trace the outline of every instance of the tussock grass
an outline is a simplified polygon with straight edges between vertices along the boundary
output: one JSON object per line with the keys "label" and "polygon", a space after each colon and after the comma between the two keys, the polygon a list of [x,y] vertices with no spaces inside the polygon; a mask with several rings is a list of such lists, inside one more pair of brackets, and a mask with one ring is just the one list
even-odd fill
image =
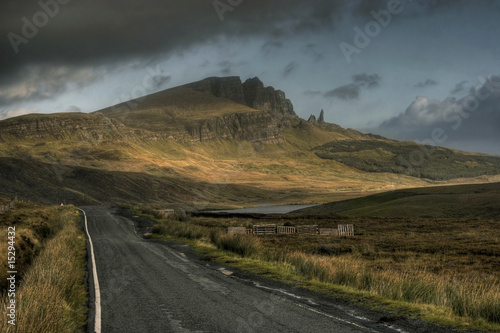
{"label": "tussock grass", "polygon": [[483,319],[493,323],[500,323],[500,282],[496,279],[457,279],[450,277],[441,277],[425,272],[373,271],[363,261],[354,256],[328,257],[307,254],[300,252],[292,252],[285,257],[285,262],[291,264],[297,274],[309,279],[337,285],[350,287],[392,300],[413,303],[435,305],[451,309],[454,315],[469,318],[473,320]]}
{"label": "tussock grass", "polygon": [[167,235],[194,240],[205,240],[210,242],[220,250],[229,251],[245,257],[262,252],[263,247],[258,238],[247,235],[232,235],[226,234],[225,230],[221,228],[212,228],[178,221],[178,217],[170,217],[163,220],[154,226],[152,230],[153,234],[163,235]]}
{"label": "tussock grass", "polygon": [[[79,332],[86,322],[87,305],[87,291],[84,283],[86,266],[86,247],[84,235],[78,224],[78,213],[72,207],[57,208],[37,207],[47,212],[49,217],[47,221],[53,231],[48,239],[42,239],[43,246],[38,255],[32,258],[31,266],[25,268],[21,283],[17,284],[16,297],[16,327],[6,323],[6,316],[2,316],[0,320],[0,332],[41,332]],[[5,311],[8,300],[7,295],[3,294],[0,301],[0,307]],[[30,208],[25,207],[24,213],[30,215]]]}
{"label": "tussock grass", "polygon": [[220,232],[211,234],[212,243],[222,250],[229,251],[237,254],[243,257],[250,257],[253,255],[257,255],[263,251],[263,247],[258,238],[248,235],[242,235],[238,234],[232,235],[228,234],[224,234]]}
{"label": "tussock grass", "polygon": [[[41,250],[45,241],[60,231],[64,225],[67,218],[67,211],[58,207],[51,207],[21,203],[17,203],[14,209],[12,209],[0,215],[0,229],[6,236],[8,226],[14,226],[16,229],[15,250],[16,248],[16,266],[20,279],[26,271],[33,260]],[[8,245],[6,239],[5,242],[0,242],[0,259],[2,263],[7,263],[7,251]],[[5,269],[0,272],[0,287],[5,288],[7,274]]]}

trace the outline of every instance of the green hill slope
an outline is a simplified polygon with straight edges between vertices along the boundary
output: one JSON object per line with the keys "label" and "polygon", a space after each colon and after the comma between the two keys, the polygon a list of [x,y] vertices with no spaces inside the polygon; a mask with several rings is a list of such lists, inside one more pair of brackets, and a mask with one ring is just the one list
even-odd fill
{"label": "green hill slope", "polygon": [[396,217],[466,218],[477,218],[500,219],[500,183],[491,183],[489,184],[475,184],[408,189],[382,193],[354,199],[330,203],[298,211],[297,212],[309,214],[335,214],[349,216]]}
{"label": "green hill slope", "polygon": [[469,178],[484,175],[494,175],[500,173],[500,157],[481,154],[473,154],[446,148],[417,144],[413,142],[400,142],[392,140],[376,139],[372,140],[365,140],[335,141],[313,148],[319,158],[335,160],[357,169],[369,172],[384,172],[405,174],[415,177],[436,180],[446,180],[456,178]]}

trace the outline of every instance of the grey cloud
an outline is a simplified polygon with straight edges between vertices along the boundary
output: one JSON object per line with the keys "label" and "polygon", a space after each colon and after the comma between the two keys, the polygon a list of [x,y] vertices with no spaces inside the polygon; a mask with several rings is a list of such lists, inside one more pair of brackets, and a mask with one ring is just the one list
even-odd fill
{"label": "grey cloud", "polygon": [[303,48],[304,52],[308,55],[312,56],[314,61],[317,62],[322,60],[325,58],[325,54],[317,50],[317,45],[313,43],[307,43]]}
{"label": "grey cloud", "polygon": [[279,41],[267,41],[261,46],[261,50],[266,54],[268,54],[276,50],[282,49],[284,45],[283,46],[283,42]]}
{"label": "grey cloud", "polygon": [[434,86],[438,84],[438,82],[432,79],[426,79],[425,81],[417,83],[415,86],[417,88],[425,88],[430,86]]}
{"label": "grey cloud", "polygon": [[38,113],[38,111],[34,109],[16,108],[1,108],[0,111],[0,120],[6,119],[8,118],[20,116],[33,113]]}
{"label": "grey cloud", "polygon": [[360,89],[357,85],[353,84],[349,84],[347,85],[341,86],[337,88],[327,92],[324,95],[324,97],[332,98],[338,98],[344,100],[351,100],[358,99],[360,94]]}
{"label": "grey cloud", "polygon": [[371,12],[373,11],[377,12],[387,7],[387,1],[385,0],[364,0],[362,1],[357,1],[359,2],[354,5],[354,14],[359,15],[365,17],[371,17]]}
{"label": "grey cloud", "polygon": [[[419,97],[401,114],[382,123],[378,128],[380,134],[387,135],[399,139],[421,140],[432,139],[433,131],[438,128],[443,131],[447,138],[446,146],[455,147],[459,146],[473,148],[478,151],[500,154],[500,147],[498,143],[500,139],[500,85],[500,76],[492,76],[481,86],[470,91],[467,96],[458,100],[451,97],[441,101],[423,97]],[[488,146],[481,148],[481,144]]]}
{"label": "grey cloud", "polygon": [[295,62],[291,62],[284,68],[283,75],[286,77],[292,73],[299,65],[296,63]]}
{"label": "grey cloud", "polygon": [[79,67],[75,68],[66,66],[59,66],[49,67],[43,66],[31,65],[24,68],[15,76],[11,78],[11,82],[0,85],[0,105],[10,105],[18,102],[35,101],[39,101],[53,98],[63,93],[69,89],[80,88],[102,77],[105,73],[94,70],[88,67]]}
{"label": "grey cloud", "polygon": [[325,93],[323,97],[332,98],[338,98],[344,100],[350,100],[359,99],[361,92],[361,88],[367,89],[371,89],[379,87],[381,78],[378,74],[372,74],[361,73],[352,76],[353,83],[341,86]]}
{"label": "grey cloud", "polygon": [[[421,16],[428,17],[429,15],[440,14],[444,11],[455,10],[467,10],[467,7],[476,7],[480,6],[491,10],[495,9],[496,10],[500,9],[499,1],[491,0],[474,1],[458,0],[400,0],[403,11],[396,15],[392,15],[391,20],[398,20],[404,17],[416,17]],[[352,8],[353,15],[360,17],[365,20],[370,20],[374,19],[372,12],[379,12],[382,10],[387,10],[389,0],[359,0],[357,1],[353,1]]]}
{"label": "grey cloud", "polygon": [[373,74],[371,75],[365,73],[359,74],[353,76],[353,82],[358,85],[362,87],[371,88],[375,88],[379,86],[380,78],[381,77],[377,74]]}
{"label": "grey cloud", "polygon": [[153,77],[154,85],[155,83],[155,88],[158,88],[165,84],[170,82],[172,78],[170,75],[157,75]]}
{"label": "grey cloud", "polygon": [[466,81],[461,81],[461,82],[456,84],[454,88],[451,90],[451,94],[454,95],[458,94],[466,90],[465,85],[468,82]]}
{"label": "grey cloud", "polygon": [[220,68],[220,73],[223,75],[231,75],[234,71],[235,73],[234,67],[242,66],[246,65],[246,62],[234,62],[229,60],[219,61],[218,65]]}

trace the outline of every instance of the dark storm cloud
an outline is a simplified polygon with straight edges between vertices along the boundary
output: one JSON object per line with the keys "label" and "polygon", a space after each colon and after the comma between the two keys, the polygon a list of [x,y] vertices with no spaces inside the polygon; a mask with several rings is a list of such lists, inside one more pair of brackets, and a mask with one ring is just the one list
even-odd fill
{"label": "dark storm cloud", "polygon": [[50,99],[63,93],[68,89],[70,84],[74,87],[82,87],[102,77],[104,72],[101,72],[88,67],[72,68],[68,66],[34,66],[28,65],[10,78],[10,82],[6,82],[0,85],[0,105],[7,106],[23,101],[40,101]]}
{"label": "dark storm cloud", "polygon": [[347,85],[341,86],[325,93],[323,97],[332,98],[338,98],[344,100],[351,100],[358,99],[360,94],[360,89],[358,85],[353,84],[349,84]]}
{"label": "dark storm cloud", "polygon": [[347,84],[334,89],[329,91],[324,94],[324,97],[329,98],[338,98],[344,100],[350,100],[359,99],[362,87],[364,89],[371,89],[379,87],[381,78],[378,74],[372,74],[362,73],[351,76],[353,83]]}
{"label": "dark storm cloud", "polygon": [[472,150],[500,153],[498,143],[500,139],[500,133],[498,129],[500,125],[500,76],[492,76],[477,88],[473,88],[467,96],[458,100],[451,97],[443,101],[435,100],[424,97],[419,97],[400,115],[384,122],[379,127],[380,133],[402,139],[412,139],[427,140],[432,139],[434,130],[442,130],[449,143],[460,142],[462,147],[468,147]]}
{"label": "dark storm cloud", "polygon": [[415,85],[416,88],[425,88],[430,86],[434,86],[438,84],[438,82],[432,79],[426,79],[425,81],[421,82],[420,82],[416,84]]}
{"label": "dark storm cloud", "polygon": [[[0,1],[0,34],[2,38],[0,42],[0,89],[7,90],[0,93],[0,103],[8,105],[17,101],[34,101],[53,97],[64,92],[68,83],[76,76],[76,84],[83,83],[79,76],[82,71],[99,65],[111,70],[122,62],[137,60],[154,62],[195,45],[212,41],[221,36],[241,38],[250,37],[262,37],[265,41],[263,51],[280,48],[284,45],[280,39],[300,33],[321,28],[333,28],[333,20],[342,13],[343,1],[314,0],[307,3],[299,0],[279,1],[256,0],[245,2],[222,14],[215,9],[213,1],[197,0],[188,1],[176,0],[110,0],[106,1],[92,0],[85,1],[49,0],[22,2],[15,0]],[[54,80],[51,75],[35,78],[31,72],[51,72],[60,67],[66,68],[66,80]],[[32,90],[38,81],[45,87],[41,91]],[[220,69],[222,74],[231,72],[231,66]],[[163,77],[156,81],[166,83],[169,77]],[[32,83],[25,85],[26,72]]]}
{"label": "dark storm cloud", "polygon": [[[61,6],[54,0],[45,0],[58,5],[57,14],[50,18],[27,43],[18,45],[19,53],[15,53],[8,38],[3,38],[0,47],[2,70],[14,71],[26,63],[52,62],[72,64],[85,64],[106,60],[113,61],[121,59],[178,50],[196,43],[208,41],[212,37],[220,35],[243,37],[251,35],[284,36],[307,30],[315,29],[319,26],[332,25],[333,18],[338,14],[343,1],[318,0],[309,2],[294,0],[285,2],[257,0],[250,2],[244,2],[233,10],[224,13],[224,21],[221,22],[212,1],[198,0],[187,1],[175,0],[145,0],[140,2],[131,0],[122,1],[114,0],[104,1],[92,0],[81,2],[73,1]],[[5,36],[12,32],[22,37],[23,17],[32,22],[35,15],[43,10],[37,2],[21,3],[16,0],[7,0],[0,3],[0,11],[4,17],[0,22],[0,35]]]}
{"label": "dark storm cloud", "polygon": [[465,0],[361,0],[353,2],[353,14],[363,19],[374,19],[373,12],[378,13],[388,8],[389,3],[398,4],[403,10],[403,12],[397,15],[393,15],[390,19],[399,19],[405,17],[416,17],[421,16],[428,17],[429,15],[442,13],[443,11],[467,9],[469,7],[481,7],[498,10],[500,9],[500,3],[495,0],[467,1]]}
{"label": "dark storm cloud", "polygon": [[371,12],[373,11],[377,12],[382,9],[387,7],[387,0],[362,0],[364,1],[359,1],[354,7],[354,14],[359,15],[365,17],[371,17]]}

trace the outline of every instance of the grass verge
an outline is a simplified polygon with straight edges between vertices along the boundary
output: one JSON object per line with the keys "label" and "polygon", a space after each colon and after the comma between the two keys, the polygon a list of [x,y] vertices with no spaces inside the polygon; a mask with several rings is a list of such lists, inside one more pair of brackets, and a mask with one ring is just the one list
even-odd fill
{"label": "grass verge", "polygon": [[[17,236],[16,251],[17,257],[30,262],[17,268],[19,275],[20,283],[16,283],[16,326],[7,323],[6,311],[9,300],[6,293],[2,293],[0,305],[4,312],[0,320],[0,332],[41,332],[79,332],[86,322],[87,314],[87,292],[85,283],[86,259],[86,242],[85,237],[78,223],[79,214],[74,207],[48,207],[35,205],[23,204],[16,206],[8,216],[1,216],[2,229],[7,229],[7,225],[15,225]],[[39,225],[46,231],[41,233],[33,227]],[[3,252],[1,262],[7,262]]]}

